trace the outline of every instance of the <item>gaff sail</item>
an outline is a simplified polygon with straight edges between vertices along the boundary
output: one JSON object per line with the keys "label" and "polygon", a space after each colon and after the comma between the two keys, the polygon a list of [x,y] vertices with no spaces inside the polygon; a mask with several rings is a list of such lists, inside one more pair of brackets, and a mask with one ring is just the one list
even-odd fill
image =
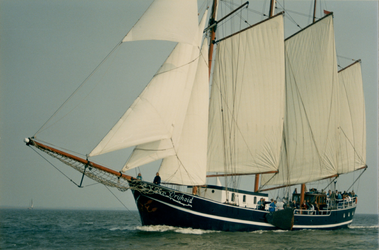
{"label": "gaff sail", "polygon": [[284,43],[283,16],[279,15],[264,21],[228,38],[217,43],[217,48],[211,92],[209,123],[208,148],[208,161],[207,172],[236,173],[259,173],[278,170],[281,142],[283,130],[285,77],[284,72]]}

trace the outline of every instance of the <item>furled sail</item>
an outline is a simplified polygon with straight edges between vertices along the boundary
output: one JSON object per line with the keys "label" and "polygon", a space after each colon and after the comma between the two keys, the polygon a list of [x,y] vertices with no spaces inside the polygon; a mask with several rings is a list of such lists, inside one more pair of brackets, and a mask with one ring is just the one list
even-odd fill
{"label": "furled sail", "polygon": [[284,92],[285,84],[283,15],[278,15],[253,26],[218,43],[213,76],[210,105],[207,172],[240,173],[258,173],[278,170],[281,142],[283,129],[284,107]]}
{"label": "furled sail", "polygon": [[262,183],[285,185],[304,183],[321,179],[337,174],[339,143],[339,109],[338,96],[339,88],[333,22],[333,15],[329,15],[285,40],[286,75],[286,112],[284,128],[284,135],[281,161],[278,174],[271,179],[271,175],[262,175]]}
{"label": "furled sail", "polygon": [[198,24],[197,15],[197,0],[155,0],[150,6],[144,14],[124,38],[122,42],[142,40],[166,40],[171,41],[191,44],[196,46],[196,42],[193,38],[195,37]]}
{"label": "furled sail", "polygon": [[197,70],[197,72],[190,100],[186,114],[185,120],[180,139],[175,146],[175,155],[163,159],[159,172],[164,182],[186,185],[202,185],[206,183],[207,146],[208,120],[209,90],[208,65],[207,66],[208,50],[208,44],[205,38],[202,48]]}
{"label": "furled sail", "polygon": [[[167,138],[138,145],[134,150],[123,169],[125,171],[148,163],[168,156],[175,155],[177,151],[176,147],[178,144],[182,133],[182,129],[184,124],[194,82],[194,78],[196,74],[196,68],[198,64],[198,60],[201,59],[200,51],[198,47],[193,47],[193,52],[198,56],[189,66],[188,76],[187,76],[186,82],[177,82],[177,84],[185,84],[185,88],[183,94],[178,102],[172,103],[171,106],[176,108],[175,114],[171,123],[174,124],[170,136]],[[198,45],[199,47],[202,39],[202,33],[205,24],[207,11],[203,17],[198,27],[197,40]],[[206,110],[208,105],[203,107]]]}
{"label": "furled sail", "polygon": [[339,78],[341,118],[340,133],[340,151],[338,169],[339,174],[350,172],[365,166],[366,164],[366,135],[365,110],[363,88],[360,60],[338,72]]}

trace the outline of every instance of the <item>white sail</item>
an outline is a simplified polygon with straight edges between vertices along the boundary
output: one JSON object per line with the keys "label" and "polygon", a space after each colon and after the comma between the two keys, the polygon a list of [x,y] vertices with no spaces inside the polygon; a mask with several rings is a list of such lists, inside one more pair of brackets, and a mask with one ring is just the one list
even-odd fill
{"label": "white sail", "polygon": [[198,20],[197,19],[197,0],[155,0],[150,6],[144,14],[124,38],[122,42],[142,40],[165,40],[191,44],[196,46],[196,42],[194,39],[197,33]]}
{"label": "white sail", "polygon": [[279,163],[280,150],[283,126],[284,110],[284,92],[285,82],[283,17],[280,15],[260,23],[218,43],[216,59],[214,70],[210,104],[207,172],[242,173],[258,173],[277,170]]}
{"label": "white sail", "polygon": [[262,184],[270,180],[269,184],[277,184],[286,185],[310,182],[337,174],[337,156],[339,149],[338,140],[339,112],[338,93],[339,89],[333,23],[332,15],[329,15],[296,34],[285,41],[286,65],[286,113],[284,129],[284,141],[282,158],[278,173],[273,179],[271,175],[262,175]]}
{"label": "white sail", "polygon": [[[93,156],[145,143],[157,141],[170,138],[176,125],[174,122],[178,111],[183,106],[179,105],[182,101],[183,95],[187,95],[188,87],[187,81],[192,84],[194,78],[199,49],[194,46],[187,44],[179,43],[154,77],[141,94],[111,130],[88,156]],[[190,70],[194,72],[189,74]]]}
{"label": "white sail", "polygon": [[[196,73],[199,58],[202,56],[198,54],[200,53],[199,48],[193,47],[194,51],[198,56],[195,62],[191,63],[188,73],[187,81],[181,84],[185,84],[184,92],[179,102],[173,104],[172,106],[176,106],[177,108],[176,114],[173,118],[172,124],[176,124],[175,125],[169,138],[150,142],[138,145],[134,150],[123,169],[123,171],[137,167],[148,163],[168,156],[175,155],[177,151],[176,147],[180,139],[190,99]],[[206,19],[207,11],[203,17],[200,23],[198,28],[197,39],[198,46],[200,46],[203,31]],[[207,109],[208,105],[203,107],[203,108]]]}
{"label": "white sail", "polygon": [[188,185],[202,185],[206,183],[207,146],[208,120],[209,91],[208,64],[207,60],[208,56],[208,45],[207,40],[204,40],[198,65],[197,72],[190,100],[186,114],[184,126],[180,138],[180,140],[175,147],[175,154],[176,155],[164,158],[159,171],[163,181],[165,182]]}
{"label": "white sail", "polygon": [[339,174],[351,172],[366,165],[366,135],[365,110],[363,88],[362,82],[361,65],[358,61],[352,65],[342,70],[338,73],[339,77],[341,118],[340,133],[340,151],[338,169]]}

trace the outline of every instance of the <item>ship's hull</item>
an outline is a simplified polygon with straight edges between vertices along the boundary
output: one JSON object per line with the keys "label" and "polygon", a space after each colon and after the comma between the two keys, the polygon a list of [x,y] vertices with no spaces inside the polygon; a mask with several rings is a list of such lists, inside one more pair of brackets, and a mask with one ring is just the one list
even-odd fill
{"label": "ship's hull", "polygon": [[[140,215],[142,225],[166,225],[185,228],[189,228],[209,230],[232,231],[275,230],[279,228],[269,223],[267,219],[269,212],[222,203],[208,199],[199,196],[181,192],[161,186],[146,182],[133,181],[130,184]],[[352,222],[355,211],[355,206],[344,209],[328,211],[322,215],[318,214],[294,214],[294,221],[293,230],[310,229],[336,229],[346,227]]]}

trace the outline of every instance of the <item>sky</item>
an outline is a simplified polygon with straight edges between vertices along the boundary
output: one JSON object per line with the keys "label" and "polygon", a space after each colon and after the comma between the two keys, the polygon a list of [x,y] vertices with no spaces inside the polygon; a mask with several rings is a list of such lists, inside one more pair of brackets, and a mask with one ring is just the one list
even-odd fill
{"label": "sky", "polygon": [[[85,188],[79,188],[72,183],[79,183],[81,178],[79,173],[46,157],[52,164],[23,143],[24,138],[36,135],[39,139],[83,155],[90,152],[141,92],[175,45],[171,42],[151,41],[123,43],[97,70],[96,67],[121,40],[147,8],[149,2],[141,1],[59,0],[55,1],[41,0],[26,1],[16,0],[0,0],[0,195],[0,207],[27,207],[32,199],[36,208],[68,208],[121,209],[136,210],[135,204],[130,191],[123,192],[105,187],[85,178],[83,184]],[[317,16],[321,16],[321,9],[333,10],[338,61],[341,66],[346,66],[353,61],[347,59],[361,59],[366,108],[367,138],[367,163],[369,167],[354,187],[359,199],[358,213],[378,213],[378,104],[378,81],[377,77],[378,41],[378,17],[377,0],[366,1],[319,1]],[[307,1],[278,1],[278,8],[285,6],[287,10],[285,17],[286,36],[299,30],[294,21],[304,28],[311,21],[309,15],[312,11],[312,3]],[[98,157],[95,161],[118,171],[124,165],[131,148]],[[256,23],[264,18],[259,12],[268,10],[268,2],[250,1],[249,15]],[[132,170],[127,174],[134,175],[140,170],[145,180],[152,180],[159,164],[154,163],[137,170]],[[340,177],[337,183],[338,190],[347,189],[360,173]],[[76,93],[48,124],[39,130],[74,91]],[[77,88],[92,72],[93,74],[82,88]],[[206,6],[199,0],[199,8]],[[51,165],[58,166],[59,171]]]}

